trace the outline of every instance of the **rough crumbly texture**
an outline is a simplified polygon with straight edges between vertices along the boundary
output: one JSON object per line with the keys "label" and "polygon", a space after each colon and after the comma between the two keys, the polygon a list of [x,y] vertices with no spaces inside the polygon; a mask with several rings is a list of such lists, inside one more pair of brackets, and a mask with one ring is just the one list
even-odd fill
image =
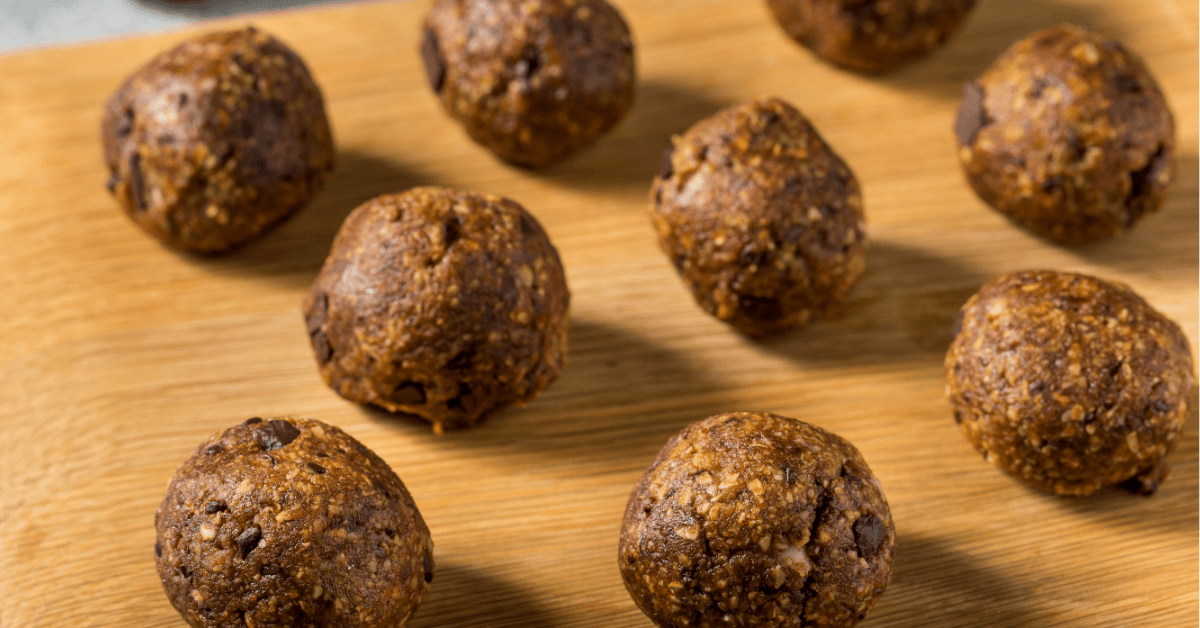
{"label": "rough crumbly texture", "polygon": [[1063,495],[1087,495],[1104,486],[1120,483],[1138,493],[1152,494],[1170,470],[1165,459],[1181,436],[1195,379],[1189,343],[1181,329],[1124,286],[1081,275],[1048,271],[1030,271],[1007,274],[984,285],[964,306],[955,325],[955,336],[945,360],[946,389],[956,419],[970,443],[990,462],[1033,487]]}
{"label": "rough crumbly texture", "polygon": [[1043,30],[1014,45],[975,81],[966,85],[955,128],[961,162],[969,182],[982,199],[1010,219],[1042,237],[1062,244],[1073,245],[1109,237],[1131,228],[1143,215],[1159,210],[1174,176],[1175,124],[1162,92],[1144,64],[1117,41],[1082,28],[1070,25]]}
{"label": "rough crumbly texture", "polygon": [[517,203],[503,198],[428,187],[376,198],[353,211],[339,231],[330,254],[304,302],[303,311],[322,376],[333,389],[350,400],[423,417],[440,432],[444,427],[469,427],[502,405],[527,403],[554,380],[564,364],[567,347],[569,293],[559,256],[539,223]]}
{"label": "rough crumbly texture", "polygon": [[107,104],[102,127],[105,162],[110,170],[109,189],[135,223],[173,248],[205,254],[220,253],[255,240],[308,203],[321,190],[334,165],[334,148],[321,94],[301,59],[280,41],[252,28],[211,34],[181,44],[153,60],[125,81]]}
{"label": "rough crumbly texture", "polygon": [[840,301],[864,272],[866,247],[862,201],[856,177],[797,109],[778,99],[764,99],[728,109],[694,125],[666,150],[652,188],[652,216],[662,247],[703,309],[748,335],[761,336],[802,325]]}
{"label": "rough crumbly texture", "polygon": [[373,452],[338,428],[313,420],[286,417],[268,420],[253,418],[205,441],[177,471],[155,516],[157,570],[169,600],[191,626],[198,628],[391,628],[403,626],[413,614],[433,577],[433,545],[427,527],[400,478]]}
{"label": "rough crumbly texture", "polygon": [[715,416],[691,425],[669,441],[633,491],[626,510],[619,548],[619,565],[626,587],[636,603],[657,625],[666,628],[699,628],[736,626],[849,628],[865,617],[882,594],[889,579],[896,538],[890,512],[878,482],[855,447],[838,436],[800,421],[766,413],[734,413]]}
{"label": "rough crumbly texture", "polygon": [[470,137],[508,162],[531,169],[548,166],[593,143],[622,118],[633,104],[635,81],[634,49],[629,29],[616,9],[602,0],[437,0],[425,21],[421,51],[430,83],[448,113],[463,124]]}
{"label": "rough crumbly texture", "polygon": [[788,35],[828,62],[847,69],[870,74],[889,72],[938,48],[958,29],[975,4],[975,0],[766,0],[777,21]]}

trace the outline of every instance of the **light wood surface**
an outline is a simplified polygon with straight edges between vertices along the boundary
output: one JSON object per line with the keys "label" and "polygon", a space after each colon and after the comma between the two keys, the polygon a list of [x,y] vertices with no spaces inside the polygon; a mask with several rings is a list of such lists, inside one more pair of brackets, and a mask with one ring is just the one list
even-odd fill
{"label": "light wood surface", "polygon": [[[762,409],[812,421],[854,441],[883,483],[898,528],[894,580],[864,627],[1033,626],[1196,626],[1198,618],[1197,424],[1192,414],[1169,481],[1148,500],[1112,489],[1087,499],[1063,499],[1026,490],[985,463],[960,436],[943,397],[941,365],[955,311],[980,284],[1001,272],[1032,267],[1078,270],[1128,283],[1197,339],[1197,43],[1195,3],[1139,0],[983,0],[963,31],[940,53],[891,77],[870,80],[823,66],[777,31],[761,2],[748,0],[617,0],[636,33],[641,83],[636,109],[594,148],[547,172],[530,173],[504,166],[466,139],[429,94],[416,52],[416,31],[426,3],[377,3],[257,17],[253,22],[293,44],[307,60],[326,93],[340,153],[339,169],[319,200],[266,240],[226,259],[194,259],[165,250],[127,221],[105,191],[98,132],[102,104],[126,74],[193,31],[0,57],[0,592],[0,626],[183,626],[161,591],[153,563],[153,515],[173,471],[204,437],[250,416],[303,415],[340,425],[385,458],[409,486],[433,532],[438,571],[412,626],[649,627],[624,590],[616,566],[617,533],[629,490],[667,438],[688,423],[721,411]],[[315,367],[298,306],[345,214],[373,195],[427,183],[504,194],[537,214],[561,252],[573,294],[570,362],[558,382],[529,407],[504,413],[476,430],[435,436],[426,425],[354,406],[323,386]],[[805,112],[863,182],[871,243],[868,274],[839,313],[800,332],[757,344],[699,312],[657,247],[646,215],[648,183],[669,136],[727,105],[768,93],[789,99]],[[1020,36],[1066,20],[1107,30],[1144,55],[1170,98],[1179,126],[1179,177],[1168,204],[1125,237],[1079,249],[1056,248],[1015,228],[981,205],[960,177],[951,130],[960,87]]]}

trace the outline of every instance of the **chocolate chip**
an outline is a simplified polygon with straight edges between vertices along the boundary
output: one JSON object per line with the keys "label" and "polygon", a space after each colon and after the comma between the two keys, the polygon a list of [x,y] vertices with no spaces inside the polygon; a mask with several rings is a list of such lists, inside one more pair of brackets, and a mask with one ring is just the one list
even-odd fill
{"label": "chocolate chip", "polygon": [[327,320],[328,315],[329,299],[327,294],[322,292],[313,301],[312,307],[306,319],[307,328],[310,337],[321,330]]}
{"label": "chocolate chip", "polygon": [[527,237],[534,235],[539,231],[535,222],[528,214],[522,212],[520,215],[520,226],[523,235]]}
{"label": "chocolate chip", "polygon": [[674,174],[672,159],[675,147],[672,145],[667,148],[664,151],[661,158],[659,168],[659,177],[664,181],[670,178]]}
{"label": "chocolate chip", "polygon": [[278,99],[271,99],[265,102],[267,111],[269,111],[274,118],[282,119],[286,117],[287,111],[287,107],[285,102]]}
{"label": "chocolate chip", "polygon": [[784,480],[786,484],[790,486],[795,484],[797,477],[793,469],[789,466],[785,466],[783,470]]}
{"label": "chocolate chip", "polygon": [[242,119],[240,127],[240,134],[243,139],[248,139],[253,136],[254,132],[254,126],[252,122],[247,119]]}
{"label": "chocolate chip", "polygon": [[426,395],[424,385],[418,382],[413,382],[404,382],[397,386],[392,395],[392,400],[396,403],[404,405],[420,405],[426,403]]}
{"label": "chocolate chip", "polygon": [[757,321],[769,322],[776,321],[783,317],[783,311],[782,306],[778,299],[766,297],[748,296],[741,296],[739,299],[739,306],[742,312],[747,318]]}
{"label": "chocolate chip", "polygon": [[244,559],[257,547],[261,538],[261,530],[256,527],[251,527],[244,530],[236,539],[236,543],[240,553],[240,556]]}
{"label": "chocolate chip", "polygon": [[1152,495],[1157,491],[1159,483],[1153,473],[1144,474],[1132,477],[1120,483],[1119,486],[1123,489],[1139,495],[1146,496]]}
{"label": "chocolate chip", "polygon": [[155,545],[154,546],[155,556],[161,558],[162,554],[162,548],[160,543],[156,541]]}
{"label": "chocolate chip", "polygon": [[130,196],[132,204],[137,211],[142,212],[147,210],[144,188],[144,179],[140,168],[141,158],[139,153],[135,152],[130,156],[128,164],[130,175]]}
{"label": "chocolate chip", "polygon": [[259,417],[253,417],[248,419],[244,423],[244,425],[254,425],[262,422],[264,420]]}
{"label": "chocolate chip", "polygon": [[326,474],[326,469],[322,466],[314,462],[308,462],[307,467],[313,471],[319,474]]}
{"label": "chocolate chip", "polygon": [[451,245],[459,239],[461,235],[461,222],[457,216],[452,216],[443,223],[443,233],[444,247],[448,249]]}
{"label": "chocolate chip", "polygon": [[132,107],[127,107],[122,111],[120,119],[117,122],[114,130],[119,138],[123,138],[129,135],[133,130],[135,115]]}
{"label": "chocolate chip", "polygon": [[878,552],[887,535],[887,528],[880,519],[871,514],[865,514],[856,521],[853,527],[858,552],[860,556],[869,559],[875,556]]}
{"label": "chocolate chip", "polygon": [[283,571],[279,565],[272,564],[268,564],[262,566],[260,573],[264,576],[275,576],[281,573]]}
{"label": "chocolate chip", "polygon": [[205,514],[214,514],[218,512],[222,512],[227,510],[227,506],[224,502],[220,501],[212,501],[207,504],[205,508]]}
{"label": "chocolate chip", "polygon": [[445,368],[453,370],[470,370],[473,359],[473,349],[464,349],[446,363]]}
{"label": "chocolate chip", "polygon": [[322,330],[318,330],[311,336],[311,342],[316,356],[321,365],[327,362],[333,357],[333,349],[329,341],[326,333]]}
{"label": "chocolate chip", "polygon": [[394,499],[394,497],[383,482],[375,477],[371,478],[372,485],[376,490],[378,492],[383,495],[389,499]]}
{"label": "chocolate chip", "polygon": [[1153,408],[1160,413],[1167,413],[1172,409],[1170,404],[1165,401],[1160,399],[1161,400],[1156,400],[1153,404]]}
{"label": "chocolate chip", "polygon": [[267,451],[278,449],[288,445],[300,435],[300,431],[290,422],[282,420],[273,420],[253,432],[254,440]]}
{"label": "chocolate chip", "polygon": [[1046,384],[1041,380],[1037,380],[1032,383],[1029,387],[1029,391],[1032,393],[1040,393],[1046,389]]}
{"label": "chocolate chip", "polygon": [[1166,167],[1169,159],[1166,154],[1164,146],[1160,145],[1143,168],[1130,173],[1130,192],[1125,204],[1129,210],[1129,223],[1134,222],[1154,204],[1146,202],[1153,194],[1158,174],[1162,168]]}
{"label": "chocolate chip", "polygon": [[432,582],[434,575],[433,571],[434,565],[431,554],[425,553],[423,557],[423,561],[424,579],[426,583]]}
{"label": "chocolate chip", "polygon": [[1119,74],[1113,78],[1113,84],[1119,93],[1137,93],[1142,91],[1142,86],[1136,77],[1128,74]]}
{"label": "chocolate chip", "polygon": [[972,144],[979,130],[987,124],[986,112],[984,106],[985,93],[981,87],[972,81],[963,85],[963,101],[960,107],[955,124],[955,130],[960,146],[968,146]]}
{"label": "chocolate chip", "polygon": [[214,455],[218,454],[222,452],[224,448],[221,444],[215,444],[205,449],[204,453],[207,455]]}
{"label": "chocolate chip", "polygon": [[188,94],[184,93],[180,93],[178,96],[178,107],[182,108],[186,106],[189,102],[189,98]]}
{"label": "chocolate chip", "polygon": [[960,412],[956,410],[955,410],[953,414],[953,417],[956,424],[961,424],[962,422],[962,416]]}
{"label": "chocolate chip", "polygon": [[1046,87],[1048,87],[1050,82],[1049,77],[1038,77],[1034,82],[1029,92],[1029,97],[1033,99],[1039,98],[1044,92]]}
{"label": "chocolate chip", "polygon": [[1051,176],[1042,182],[1041,186],[1043,191],[1047,193],[1050,193],[1061,188],[1063,181],[1062,177],[1056,176]]}
{"label": "chocolate chip", "polygon": [[438,38],[432,29],[425,28],[421,47],[421,54],[428,80],[433,90],[440,93],[444,84],[447,71],[445,62],[438,45]]}
{"label": "chocolate chip", "polygon": [[385,535],[389,537],[390,538],[395,538],[396,534],[396,533],[395,529],[391,528],[385,528],[383,531]]}
{"label": "chocolate chip", "polygon": [[329,455],[323,452],[319,452],[315,455],[318,457],[324,458],[328,458],[330,456]]}
{"label": "chocolate chip", "polygon": [[515,76],[521,79],[529,79],[541,67],[542,63],[538,50],[532,46],[527,46],[522,52],[521,58],[513,66]]}

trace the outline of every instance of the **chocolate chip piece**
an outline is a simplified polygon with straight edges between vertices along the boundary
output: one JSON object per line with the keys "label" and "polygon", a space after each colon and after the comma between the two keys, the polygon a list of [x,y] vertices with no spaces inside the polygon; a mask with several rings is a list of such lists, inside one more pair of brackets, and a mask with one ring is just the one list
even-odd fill
{"label": "chocolate chip piece", "polygon": [[137,211],[142,212],[147,211],[144,188],[144,179],[140,168],[141,158],[139,153],[135,152],[129,157],[130,187],[130,195],[132,204]]}
{"label": "chocolate chip piece", "polygon": [[778,299],[766,297],[748,296],[741,296],[739,299],[739,306],[742,312],[747,318],[758,321],[764,321],[769,322],[778,320],[783,317],[783,309],[781,304]]}
{"label": "chocolate chip piece", "polygon": [[664,181],[670,178],[674,174],[672,159],[675,148],[672,144],[663,152],[659,167],[659,177]]}
{"label": "chocolate chip piece", "polygon": [[968,146],[972,144],[979,130],[987,124],[986,112],[984,106],[985,93],[979,85],[973,82],[967,82],[963,88],[963,101],[960,107],[955,125],[955,131],[961,146]]}
{"label": "chocolate chip piece", "polygon": [[162,548],[160,543],[156,541],[154,548],[155,553],[156,557],[157,557],[161,558],[162,554]]}
{"label": "chocolate chip piece", "polygon": [[134,124],[135,113],[131,107],[126,107],[122,112],[120,119],[116,122],[115,133],[121,138],[128,136],[132,131]]}
{"label": "chocolate chip piece", "polygon": [[1167,413],[1172,409],[1170,404],[1165,401],[1160,399],[1155,401],[1152,405],[1155,410],[1160,413]]}
{"label": "chocolate chip piece", "polygon": [[527,80],[541,67],[542,63],[537,49],[532,46],[528,46],[524,50],[520,59],[514,65],[514,74],[519,78]]}
{"label": "chocolate chip piece", "polygon": [[324,330],[319,330],[312,335],[311,342],[316,356],[321,365],[326,363],[333,357],[333,349]]}
{"label": "chocolate chip piece", "polygon": [[421,54],[425,69],[430,85],[435,92],[441,92],[446,76],[446,65],[438,45],[438,39],[435,33],[426,27],[421,45]]}
{"label": "chocolate chip piece", "polygon": [[460,370],[468,370],[471,368],[473,356],[473,351],[470,349],[464,349],[447,362],[445,366],[447,369]]}
{"label": "chocolate chip piece", "polygon": [[869,559],[873,558],[878,552],[887,535],[887,528],[880,519],[871,514],[865,514],[856,521],[853,527],[856,543],[860,556]]}
{"label": "chocolate chip piece", "polygon": [[398,404],[407,405],[420,405],[426,403],[426,395],[423,384],[411,381],[402,383],[396,388],[392,395],[392,400]]}
{"label": "chocolate chip piece", "polygon": [[275,564],[266,564],[261,569],[261,574],[264,576],[275,576],[281,573],[282,570],[280,566]]}
{"label": "chocolate chip piece", "polygon": [[246,425],[252,425],[260,423],[264,420],[259,417],[253,417],[248,419],[243,423]]}
{"label": "chocolate chip piece", "polygon": [[278,449],[291,443],[300,435],[300,431],[288,421],[280,420],[273,420],[253,432],[254,440],[267,451]]}
{"label": "chocolate chip piece", "polygon": [[213,501],[208,503],[205,508],[205,514],[214,514],[218,512],[222,512],[227,510],[227,506],[224,502],[217,500],[219,501]]}
{"label": "chocolate chip piece", "polygon": [[214,455],[218,454],[222,452],[224,448],[221,444],[214,444],[205,449],[204,453],[207,455]]}
{"label": "chocolate chip piece", "polygon": [[423,561],[424,579],[426,583],[432,582],[434,574],[433,572],[434,566],[433,560],[431,554],[427,553],[423,555]]}
{"label": "chocolate chip piece", "polygon": [[451,245],[459,239],[461,235],[461,222],[457,216],[453,216],[444,222],[443,227],[443,232],[444,248],[449,249]]}
{"label": "chocolate chip piece", "polygon": [[319,474],[326,474],[326,469],[322,466],[314,462],[308,462],[307,467],[313,471]]}
{"label": "chocolate chip piece", "polygon": [[1127,74],[1119,74],[1113,78],[1113,83],[1119,93],[1136,93],[1142,91],[1141,83],[1134,76]]}
{"label": "chocolate chip piece", "polygon": [[1148,496],[1152,495],[1157,491],[1159,484],[1158,480],[1152,475],[1148,474],[1131,477],[1118,485],[1122,488],[1137,495]]}
{"label": "chocolate chip piece", "polygon": [[329,299],[327,293],[321,293],[314,301],[310,312],[306,320],[308,331],[310,337],[316,334],[324,326],[328,316]]}
{"label": "chocolate chip piece", "polygon": [[261,530],[256,527],[251,527],[244,530],[236,539],[236,543],[240,553],[240,556],[244,559],[257,547],[261,538]]}

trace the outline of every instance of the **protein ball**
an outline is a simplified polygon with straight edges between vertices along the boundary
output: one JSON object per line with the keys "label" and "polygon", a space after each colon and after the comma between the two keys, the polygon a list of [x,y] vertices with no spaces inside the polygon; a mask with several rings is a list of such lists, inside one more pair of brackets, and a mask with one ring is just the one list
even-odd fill
{"label": "protein ball", "polygon": [[959,158],[971,186],[983,200],[1014,222],[1042,237],[1068,246],[1107,238],[1131,228],[1142,216],[1160,209],[1174,175],[1175,123],[1160,88],[1144,64],[1117,41],[1080,27],[1067,25],[1043,30],[1014,45],[974,82],[966,84],[956,124]]}
{"label": "protein ball", "polygon": [[447,112],[464,126],[469,136],[504,160],[523,167],[538,168],[551,165],[591,144],[623,118],[633,103],[635,81],[634,48],[629,29],[616,9],[603,0],[437,0],[425,21],[421,53],[430,83]]}
{"label": "protein ball", "polygon": [[869,74],[888,73],[938,48],[958,29],[975,5],[975,0],[766,0],[776,20],[788,35],[826,61],[847,69]]}
{"label": "protein ball", "polygon": [[961,309],[945,364],[946,390],[955,416],[968,440],[988,461],[1022,481],[1044,491],[1067,495],[1087,495],[1107,485],[1119,484],[1141,494],[1152,494],[1170,470],[1165,459],[1180,439],[1196,379],[1188,341],[1181,329],[1126,287],[1084,275],[1046,271],[1026,271],[1004,275],[984,285]]}
{"label": "protein ball", "polygon": [[314,420],[286,417],[268,420],[253,418],[206,440],[178,469],[155,516],[157,570],[169,600],[191,627],[204,628],[287,627],[388,628],[405,626],[433,579],[433,544],[427,527],[401,479],[373,452],[338,428]]}
{"label": "protein ball", "polygon": [[303,311],[322,376],[331,387],[347,399],[421,417],[433,423],[435,430],[472,426],[498,407],[529,402],[556,378],[564,363],[567,349],[569,293],[559,256],[539,223],[516,202],[493,195],[475,195],[442,188],[425,187],[373,199],[351,213],[337,235],[330,254],[304,302]]}
{"label": "protein ball", "polygon": [[652,188],[652,216],[662,247],[703,309],[747,335],[761,336],[800,326],[842,300],[864,271],[866,248],[863,207],[858,183],[853,174],[799,111],[782,100],[771,98],[737,106],[699,122],[681,136],[676,136],[664,154]]}
{"label": "protein ball", "polygon": [[259,238],[309,202],[323,187],[334,165],[334,145],[321,94],[301,59],[282,42],[253,28],[211,34],[187,41],[151,61],[125,81],[108,102],[102,126],[103,153],[110,172],[108,187],[127,214],[142,228],[173,248],[204,254],[221,253]]}
{"label": "protein ball", "polygon": [[640,608],[661,628],[700,628],[736,626],[830,628],[855,626],[873,607],[889,581],[896,537],[888,505],[877,480],[855,447],[838,436],[801,421],[767,413],[734,413],[714,416],[687,427],[668,442],[632,492],[625,514],[619,548],[619,565],[627,590]]}

